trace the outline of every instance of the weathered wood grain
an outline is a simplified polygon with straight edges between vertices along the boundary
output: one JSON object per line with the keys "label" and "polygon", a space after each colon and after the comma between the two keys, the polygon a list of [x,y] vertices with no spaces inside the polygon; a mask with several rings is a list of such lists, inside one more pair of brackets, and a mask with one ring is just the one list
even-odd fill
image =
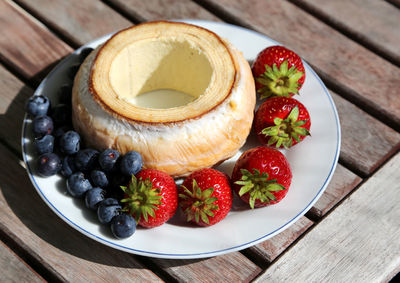
{"label": "weathered wood grain", "polygon": [[304,8],[338,28],[351,36],[354,40],[358,41],[381,54],[386,55],[390,61],[395,62],[398,66],[400,63],[400,34],[398,30],[400,19],[400,10],[394,9],[392,5],[384,1],[368,0],[338,0],[334,1],[312,0],[294,0],[295,3]]}
{"label": "weathered wood grain", "polygon": [[287,229],[272,238],[254,246],[249,248],[246,252],[250,253],[260,261],[264,261],[271,262],[283,252],[310,227],[314,224],[312,221],[305,217],[302,217]]}
{"label": "weathered wood grain", "polygon": [[261,272],[261,269],[240,253],[237,252],[205,259],[195,260],[175,260],[151,259],[166,272],[179,282],[250,282],[255,276]]}
{"label": "weathered wood grain", "polygon": [[293,247],[273,264],[260,276],[256,282],[270,281],[277,282],[319,282],[323,281],[336,282],[383,282],[393,277],[400,269],[400,227],[399,223],[400,215],[400,207],[398,203],[400,196],[400,153],[398,153],[355,192],[305,236]]}
{"label": "weathered wood grain", "polygon": [[0,1],[0,25],[3,26],[0,38],[0,58],[5,62],[14,68],[23,76],[28,79],[37,80],[41,76],[40,72],[46,72],[46,68],[49,68],[51,64],[58,60],[72,51],[69,46],[59,39],[42,24],[15,4],[8,0]]}
{"label": "weathered wood grain", "polygon": [[342,138],[340,158],[348,165],[365,176],[369,175],[390,156],[398,150],[400,146],[400,134],[347,101],[335,93],[330,90],[338,111],[341,126]]}
{"label": "weathered wood grain", "polygon": [[0,146],[0,180],[1,193],[0,198],[0,229],[22,249],[62,281],[77,282],[143,282],[153,282],[161,281],[155,274],[141,265],[134,256],[105,246],[92,240],[76,231],[56,216],[45,204],[40,198],[31,184],[24,168],[19,164],[19,160],[1,145]]}
{"label": "weathered wood grain", "polygon": [[0,139],[15,150],[15,151],[20,152],[20,144],[22,124],[24,113],[24,107],[26,99],[33,94],[33,90],[28,86],[27,86],[9,72],[2,66],[0,66],[0,84],[2,87],[0,109]]}
{"label": "weathered wood grain", "polygon": [[33,270],[21,259],[11,250],[2,242],[0,240],[0,259],[1,281],[4,282],[13,282],[17,283],[26,282],[46,282],[43,278]]}
{"label": "weathered wood grain", "polygon": [[289,2],[268,0],[264,1],[252,0],[240,0],[236,1],[222,0],[207,0],[202,2],[212,6],[219,13],[228,13],[230,18],[235,17],[236,21],[264,33],[297,52],[306,60],[312,64],[327,83],[334,86],[353,100],[378,116],[383,116],[390,123],[400,130],[400,99],[398,99],[398,87],[400,83],[400,69],[345,36]]}
{"label": "weathered wood grain", "polygon": [[109,0],[111,3],[127,13],[132,17],[141,22],[146,21],[178,19],[200,19],[216,21],[220,21],[221,20],[194,2],[186,0],[148,0],[144,1],[138,0]]}
{"label": "weathered wood grain", "polygon": [[358,185],[362,180],[362,179],[341,165],[339,163],[336,168],[335,172],[326,190],[319,199],[309,211],[307,214],[317,218],[321,217],[327,213],[330,209],[340,201]]}
{"label": "weathered wood grain", "polygon": [[71,0],[67,1],[61,0],[39,0],[35,1],[23,0],[17,0],[18,3],[29,9],[32,13],[54,29],[65,36],[75,44],[80,46],[101,36],[125,28],[133,24],[128,20],[101,1],[85,0]]}

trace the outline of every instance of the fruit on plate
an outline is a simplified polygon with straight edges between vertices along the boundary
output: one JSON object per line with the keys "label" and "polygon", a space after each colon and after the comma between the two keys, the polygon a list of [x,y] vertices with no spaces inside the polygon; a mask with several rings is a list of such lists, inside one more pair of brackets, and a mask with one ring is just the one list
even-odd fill
{"label": "fruit on plate", "polygon": [[112,234],[117,238],[120,239],[128,238],[129,237],[135,232],[136,228],[136,222],[134,218],[130,215],[125,214],[121,214],[112,218],[110,227],[111,227]]}
{"label": "fruit on plate", "polygon": [[84,173],[80,172],[75,172],[68,177],[67,182],[67,190],[68,192],[71,196],[79,198],[84,196],[86,192],[93,188],[89,180],[85,178],[85,177]]}
{"label": "fruit on plate", "polygon": [[107,198],[104,200],[98,205],[97,212],[98,219],[101,224],[109,224],[115,216],[119,215],[122,213],[122,209],[117,199],[111,198]]}
{"label": "fruit on plate", "polygon": [[140,226],[147,228],[157,227],[163,224],[171,218],[175,214],[178,204],[178,197],[176,185],[173,178],[166,173],[162,171],[154,169],[144,169],[136,175],[132,175],[131,180],[126,187],[121,187],[124,192],[124,197],[121,201],[124,205],[124,211],[132,215]]}
{"label": "fruit on plate", "polygon": [[142,168],[143,164],[143,161],[141,156],[138,152],[134,151],[129,151],[122,157],[120,165],[120,171],[124,174],[129,176],[137,174]]}
{"label": "fruit on plate", "polygon": [[35,139],[34,144],[36,151],[39,155],[46,153],[50,153],[53,152],[54,146],[54,136],[50,135],[46,135],[42,137]]}
{"label": "fruit on plate", "polygon": [[37,116],[33,119],[32,126],[32,130],[35,137],[41,137],[45,135],[51,134],[54,128],[54,124],[52,118],[46,115],[41,115],[43,116]]}
{"label": "fruit on plate", "polygon": [[270,46],[261,51],[257,56],[252,66],[252,70],[256,83],[256,89],[258,94],[260,94],[261,98],[267,98],[275,96],[283,96],[288,97],[292,96],[298,92],[302,86],[305,80],[305,70],[301,58],[294,52],[282,46]]}
{"label": "fruit on plate", "polygon": [[277,203],[285,197],[291,184],[292,176],[290,166],[285,156],[279,151],[273,148],[265,147],[258,147],[245,151],[240,157],[236,163],[232,175],[233,189],[241,199],[249,204],[251,208],[261,207]]}
{"label": "fruit on plate", "polygon": [[187,221],[190,221],[200,226],[210,226],[217,223],[226,217],[231,208],[233,199],[229,180],[226,174],[223,173],[214,169],[206,168],[194,172],[188,176],[178,190],[179,194],[179,204],[186,217]]}
{"label": "fruit on plate", "polygon": [[101,150],[112,148],[119,151],[122,155],[132,150],[140,153],[143,157],[144,167],[161,170],[174,177],[185,176],[196,170],[211,166],[234,155],[244,144],[251,128],[256,98],[253,78],[249,64],[238,50],[225,40],[207,29],[184,23],[160,21],[140,24],[120,31],[88,55],[76,75],[72,92],[72,118],[74,127],[88,146]]}
{"label": "fruit on plate", "polygon": [[45,177],[51,176],[57,174],[57,173],[61,168],[61,161],[59,157],[56,154],[52,153],[45,153],[41,155],[40,155],[37,161],[37,171],[40,176]]}
{"label": "fruit on plate", "polygon": [[254,122],[254,128],[261,143],[265,145],[274,145],[278,148],[289,148],[303,140],[306,136],[310,135],[311,119],[308,111],[304,105],[296,99],[283,97],[273,97],[263,102],[256,112]]}
{"label": "fruit on plate", "polygon": [[96,187],[87,191],[85,195],[85,203],[86,207],[92,210],[97,210],[99,204],[105,199],[106,191],[98,187]]}
{"label": "fruit on plate", "polygon": [[27,113],[35,117],[36,116],[40,116],[45,115],[47,114],[51,104],[49,99],[47,96],[41,95],[34,95],[27,100],[25,108],[26,108]]}

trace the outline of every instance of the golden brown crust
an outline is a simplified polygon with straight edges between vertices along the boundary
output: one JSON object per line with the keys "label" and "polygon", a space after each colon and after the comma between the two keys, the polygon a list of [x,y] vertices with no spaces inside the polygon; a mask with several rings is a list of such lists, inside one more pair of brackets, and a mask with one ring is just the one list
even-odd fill
{"label": "golden brown crust", "polygon": [[[185,176],[198,169],[212,166],[217,163],[233,156],[244,143],[250,131],[252,123],[255,103],[255,88],[250,66],[239,51],[227,44],[237,72],[232,92],[238,91],[240,95],[238,99],[223,103],[201,117],[190,119],[176,123],[164,124],[149,124],[121,119],[121,123],[126,123],[132,130],[131,134],[119,132],[105,123],[103,119],[98,117],[86,109],[79,92],[79,83],[84,77],[82,67],[79,71],[75,79],[73,91],[73,123],[75,128],[83,137],[87,145],[102,150],[106,148],[114,148],[123,153],[132,150],[140,152],[143,156],[145,167],[158,169],[166,172],[174,177]],[[212,115],[219,113],[222,107],[226,107],[223,114],[228,124],[222,125],[213,122],[201,124],[205,127],[197,126],[201,119],[208,119]],[[180,132],[176,129],[186,128],[190,130]],[[90,63],[85,61],[83,65]],[[169,131],[175,134],[169,135]]]}

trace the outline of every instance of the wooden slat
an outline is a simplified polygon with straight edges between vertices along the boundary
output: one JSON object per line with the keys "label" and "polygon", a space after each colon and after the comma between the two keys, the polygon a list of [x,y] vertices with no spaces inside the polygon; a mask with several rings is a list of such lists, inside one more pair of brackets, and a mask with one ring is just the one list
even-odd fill
{"label": "wooden slat", "polygon": [[331,91],[332,96],[335,102],[338,111],[341,127],[342,134],[340,159],[366,177],[370,174],[400,147],[400,134],[366,113],[338,95]]}
{"label": "wooden slat", "polygon": [[4,141],[16,151],[20,152],[20,144],[22,124],[24,113],[24,107],[26,99],[33,94],[33,90],[27,86],[10,73],[2,66],[0,66],[0,84],[2,87],[0,109],[0,140]]}
{"label": "wooden slat", "polygon": [[310,210],[307,215],[311,215],[318,218],[324,215],[335,205],[340,201],[360,183],[362,179],[341,165],[339,163],[336,168],[335,172],[326,190],[320,198]]}
{"label": "wooden slat", "polygon": [[58,38],[43,25],[15,4],[8,0],[0,1],[0,22],[2,27],[2,33],[0,37],[0,55],[1,59],[14,68],[23,76],[28,79],[36,79],[41,76],[40,72],[44,72],[55,62],[72,51],[70,47]]}
{"label": "wooden slat", "polygon": [[398,153],[355,192],[313,229],[302,238],[299,242],[280,258],[261,275],[256,282],[270,281],[279,282],[319,282],[323,281],[336,282],[383,282],[393,277],[400,269],[400,227],[399,223],[400,215],[400,207],[398,203],[400,196],[400,153]]}
{"label": "wooden slat", "polygon": [[179,282],[249,282],[258,275],[262,270],[239,252],[235,252],[229,254],[205,259],[193,260],[174,260],[152,259],[155,263]]}
{"label": "wooden slat", "polygon": [[373,110],[375,114],[385,117],[400,130],[400,99],[398,99],[398,85],[400,85],[400,69],[340,33],[299,8],[290,2],[269,0],[262,1],[256,0],[240,0],[236,1],[224,0],[207,0],[206,2],[222,13],[229,13],[229,17],[235,17],[236,21],[262,32],[292,49],[314,66],[325,81],[346,93],[352,100],[356,100],[366,108]]}
{"label": "wooden slat", "polygon": [[140,21],[168,20],[171,19],[200,19],[216,21],[221,21],[217,17],[212,14],[194,2],[187,0],[148,0],[144,1],[138,0],[109,0],[113,4],[130,15],[132,17]]}
{"label": "wooden slat", "polygon": [[23,282],[46,282],[43,278],[33,270],[20,258],[2,242],[0,240],[0,259],[1,281],[4,282],[14,282],[18,283]]}
{"label": "wooden slat", "polygon": [[355,40],[359,40],[380,53],[387,55],[388,59],[394,61],[398,66],[400,63],[400,34],[398,30],[400,19],[400,10],[394,9],[392,5],[384,1],[368,0],[337,0],[333,1],[315,0],[294,0],[297,4],[303,7],[344,31],[352,36]]}
{"label": "wooden slat", "polygon": [[0,178],[1,182],[0,207],[0,229],[22,249],[61,280],[73,282],[120,282],[133,281],[140,282],[161,281],[155,274],[141,265],[134,256],[105,246],[87,237],[76,231],[60,219],[48,208],[35,191],[24,168],[19,164],[19,160],[0,144]]}
{"label": "wooden slat", "polygon": [[67,1],[61,0],[39,0],[35,1],[23,0],[16,1],[27,8],[47,24],[72,41],[77,45],[82,45],[99,37],[104,35],[124,28],[133,24],[108,6],[100,1],[86,0],[71,0]]}
{"label": "wooden slat", "polygon": [[305,217],[302,217],[287,229],[279,234],[270,239],[263,242],[252,247],[248,249],[248,252],[251,253],[259,259],[257,260],[271,262],[285,250],[298,238],[310,227],[314,224],[312,221]]}

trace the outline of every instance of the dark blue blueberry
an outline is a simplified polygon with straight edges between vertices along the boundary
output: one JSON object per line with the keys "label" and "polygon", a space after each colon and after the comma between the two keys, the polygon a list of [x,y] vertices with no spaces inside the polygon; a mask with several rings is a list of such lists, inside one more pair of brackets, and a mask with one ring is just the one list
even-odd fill
{"label": "dark blue blueberry", "polygon": [[59,91],[59,99],[60,103],[65,104],[70,107],[71,103],[72,93],[72,85],[68,84],[62,86]]}
{"label": "dark blue blueberry", "polygon": [[48,111],[50,108],[50,101],[48,97],[41,95],[35,95],[31,97],[27,100],[26,106],[26,110],[30,115],[35,116],[39,116],[46,115]]}
{"label": "dark blue blueberry", "polygon": [[97,164],[97,161],[99,153],[97,150],[91,149],[85,149],[78,151],[78,152],[75,157],[75,164],[77,169],[83,171],[88,171],[94,169]]}
{"label": "dark blue blueberry", "polygon": [[80,51],[79,58],[79,59],[82,63],[86,58],[94,49],[89,47],[88,47],[86,48],[85,48]]}
{"label": "dark blue blueberry", "polygon": [[52,114],[51,114],[54,124],[57,126],[69,124],[71,123],[71,108],[65,104],[59,104],[52,108]]}
{"label": "dark blue blueberry", "polygon": [[108,186],[109,182],[107,176],[103,171],[97,170],[93,170],[92,172],[91,170],[90,177],[91,177],[92,185],[97,187],[104,188]]}
{"label": "dark blue blueberry", "polygon": [[68,73],[68,77],[72,80],[74,79],[76,74],[78,71],[80,67],[80,64],[76,64],[74,65],[73,65],[69,68]]}
{"label": "dark blue blueberry", "polygon": [[88,190],[92,189],[92,187],[88,179],[85,179],[85,175],[81,172],[74,172],[67,180],[67,190],[70,195],[74,197],[82,197]]}
{"label": "dark blue blueberry", "polygon": [[52,153],[45,153],[40,156],[39,157],[37,161],[37,170],[39,175],[43,177],[46,177],[54,175],[60,170],[61,166],[61,161],[59,157],[56,154]]}
{"label": "dark blue blueberry", "polygon": [[135,232],[136,228],[136,222],[134,218],[130,215],[125,214],[121,214],[114,217],[113,218],[111,222],[111,230],[114,236],[119,239],[127,238],[131,236]]}
{"label": "dark blue blueberry", "polygon": [[117,161],[120,156],[120,154],[117,150],[109,149],[104,150],[99,156],[99,164],[102,169],[107,172],[111,171],[115,171],[117,167],[116,168]]}
{"label": "dark blue blueberry", "polygon": [[38,116],[34,118],[32,125],[33,134],[37,137],[41,137],[45,135],[51,134],[54,128],[54,125],[52,119],[48,116],[44,115],[42,116]]}
{"label": "dark blue blueberry", "polygon": [[123,174],[131,176],[132,175],[137,173],[141,170],[143,165],[143,161],[141,156],[138,152],[134,151],[129,151],[122,157],[120,165],[120,170]]}
{"label": "dark blue blueberry", "polygon": [[62,162],[62,167],[60,171],[60,172],[63,176],[68,178],[68,177],[72,175],[76,170],[74,162],[74,157],[72,156],[65,156]]}
{"label": "dark blue blueberry", "polygon": [[92,210],[97,210],[98,206],[105,198],[106,192],[102,189],[97,187],[92,189],[88,190],[85,196],[85,203],[86,207]]}
{"label": "dark blue blueberry", "polygon": [[68,131],[61,136],[59,142],[59,148],[61,152],[70,155],[74,154],[78,152],[80,148],[80,136],[77,132],[73,131]]}
{"label": "dark blue blueberry", "polygon": [[46,135],[42,137],[35,139],[34,144],[36,150],[39,155],[46,153],[48,153],[53,152],[54,146],[54,137],[51,135]]}
{"label": "dark blue blueberry", "polygon": [[100,222],[100,223],[105,224],[109,224],[114,216],[115,216],[119,215],[122,208],[121,207],[116,199],[111,198],[107,198],[99,204],[97,211],[97,215]]}

